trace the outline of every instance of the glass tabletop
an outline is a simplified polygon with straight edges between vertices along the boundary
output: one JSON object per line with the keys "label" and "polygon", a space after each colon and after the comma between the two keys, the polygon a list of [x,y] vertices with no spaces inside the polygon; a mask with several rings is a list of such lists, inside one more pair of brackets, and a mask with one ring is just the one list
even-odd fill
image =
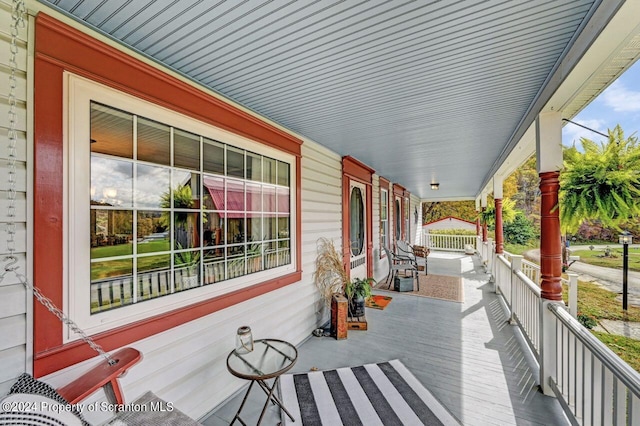
{"label": "glass tabletop", "polygon": [[230,373],[238,377],[250,380],[263,380],[279,376],[290,369],[295,364],[297,357],[297,349],[291,344],[287,342],[275,339],[261,339],[254,342],[254,350],[248,353],[242,354],[238,354],[235,350],[231,352],[227,358],[227,366]]}

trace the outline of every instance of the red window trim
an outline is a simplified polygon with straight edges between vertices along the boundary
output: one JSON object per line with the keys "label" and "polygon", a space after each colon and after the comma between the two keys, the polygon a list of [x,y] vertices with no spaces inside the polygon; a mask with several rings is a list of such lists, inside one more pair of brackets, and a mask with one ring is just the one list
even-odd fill
{"label": "red window trim", "polygon": [[349,218],[350,192],[350,181],[353,180],[365,184],[366,188],[366,207],[367,239],[366,243],[367,251],[367,277],[373,277],[373,245],[372,234],[373,230],[372,217],[372,186],[374,170],[358,160],[350,156],[345,156],[342,160],[342,203],[343,207],[342,212],[342,237],[343,263],[348,276],[350,276],[350,258],[351,254],[348,242],[350,238],[350,222]]}
{"label": "red window trim", "polygon": [[[405,224],[405,216],[404,218],[405,211],[405,207],[406,203],[405,198],[410,198],[410,192],[403,186],[394,182],[393,186],[394,202],[395,207],[395,197],[400,197],[401,201],[400,209],[401,209],[400,213],[401,217],[400,224],[400,236],[403,241],[407,241],[407,232]],[[396,226],[397,220],[395,216],[395,208],[394,209],[394,227]],[[395,228],[394,230],[394,240],[395,238]],[[395,241],[394,244],[395,247]]]}
{"label": "red window trim", "polygon": [[[299,281],[301,277],[301,147],[302,141],[248,113],[87,35],[40,12],[36,19],[35,41],[34,116],[34,282],[58,307],[63,306],[63,218],[63,71],[69,71],[105,85],[291,154],[295,155],[297,220],[296,225],[296,272],[234,292],[206,300],[92,336],[107,352],[225,308]],[[85,344],[78,342],[62,343],[62,323],[38,303],[34,303],[34,373],[37,378],[95,356],[94,352]]]}

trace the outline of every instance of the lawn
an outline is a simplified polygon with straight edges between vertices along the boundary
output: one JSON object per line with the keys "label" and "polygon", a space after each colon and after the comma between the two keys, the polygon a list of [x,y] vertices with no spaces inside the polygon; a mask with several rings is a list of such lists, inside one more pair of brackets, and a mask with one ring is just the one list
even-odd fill
{"label": "lawn", "polygon": [[[612,248],[611,251],[614,257],[604,257],[604,249],[586,250],[571,251],[572,255],[580,256],[580,261],[586,263],[598,266],[620,269],[622,269],[623,257],[622,252],[622,248]],[[640,271],[640,248],[635,247],[629,249],[629,270]]]}
{"label": "lawn", "polygon": [[[590,282],[578,281],[578,313],[594,318],[597,322],[603,319],[616,320],[622,320],[626,319],[631,322],[640,322],[640,308],[630,305],[626,315],[622,309],[621,302],[616,299],[616,294]],[[640,372],[640,341],[608,333],[591,331],[593,334],[632,367],[636,370]],[[567,304],[568,302],[568,292],[566,288],[562,295]]]}

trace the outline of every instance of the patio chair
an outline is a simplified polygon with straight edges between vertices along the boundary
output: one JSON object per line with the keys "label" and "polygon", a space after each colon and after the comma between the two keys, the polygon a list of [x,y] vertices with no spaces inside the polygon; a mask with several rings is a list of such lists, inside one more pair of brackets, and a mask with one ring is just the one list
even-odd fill
{"label": "patio chair", "polygon": [[396,244],[398,255],[410,258],[418,267],[423,266],[426,276],[428,273],[428,260],[427,258],[430,252],[428,248],[420,246],[414,245],[413,246],[404,241],[398,240]]}
{"label": "patio chair", "polygon": [[404,271],[405,275],[407,271],[410,271],[411,275],[418,281],[417,285],[419,291],[419,283],[417,274],[418,272],[417,264],[411,259],[409,257],[397,255],[392,253],[385,247],[382,247],[386,255],[388,260],[389,270],[386,280],[389,289],[395,277],[398,273],[398,271]]}

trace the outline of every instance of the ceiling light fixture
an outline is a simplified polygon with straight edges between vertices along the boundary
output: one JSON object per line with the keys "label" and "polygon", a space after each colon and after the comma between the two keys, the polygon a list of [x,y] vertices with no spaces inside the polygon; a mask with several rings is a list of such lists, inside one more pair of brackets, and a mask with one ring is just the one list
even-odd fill
{"label": "ceiling light fixture", "polygon": [[431,189],[434,190],[438,190],[439,188],[439,183],[431,183]]}

